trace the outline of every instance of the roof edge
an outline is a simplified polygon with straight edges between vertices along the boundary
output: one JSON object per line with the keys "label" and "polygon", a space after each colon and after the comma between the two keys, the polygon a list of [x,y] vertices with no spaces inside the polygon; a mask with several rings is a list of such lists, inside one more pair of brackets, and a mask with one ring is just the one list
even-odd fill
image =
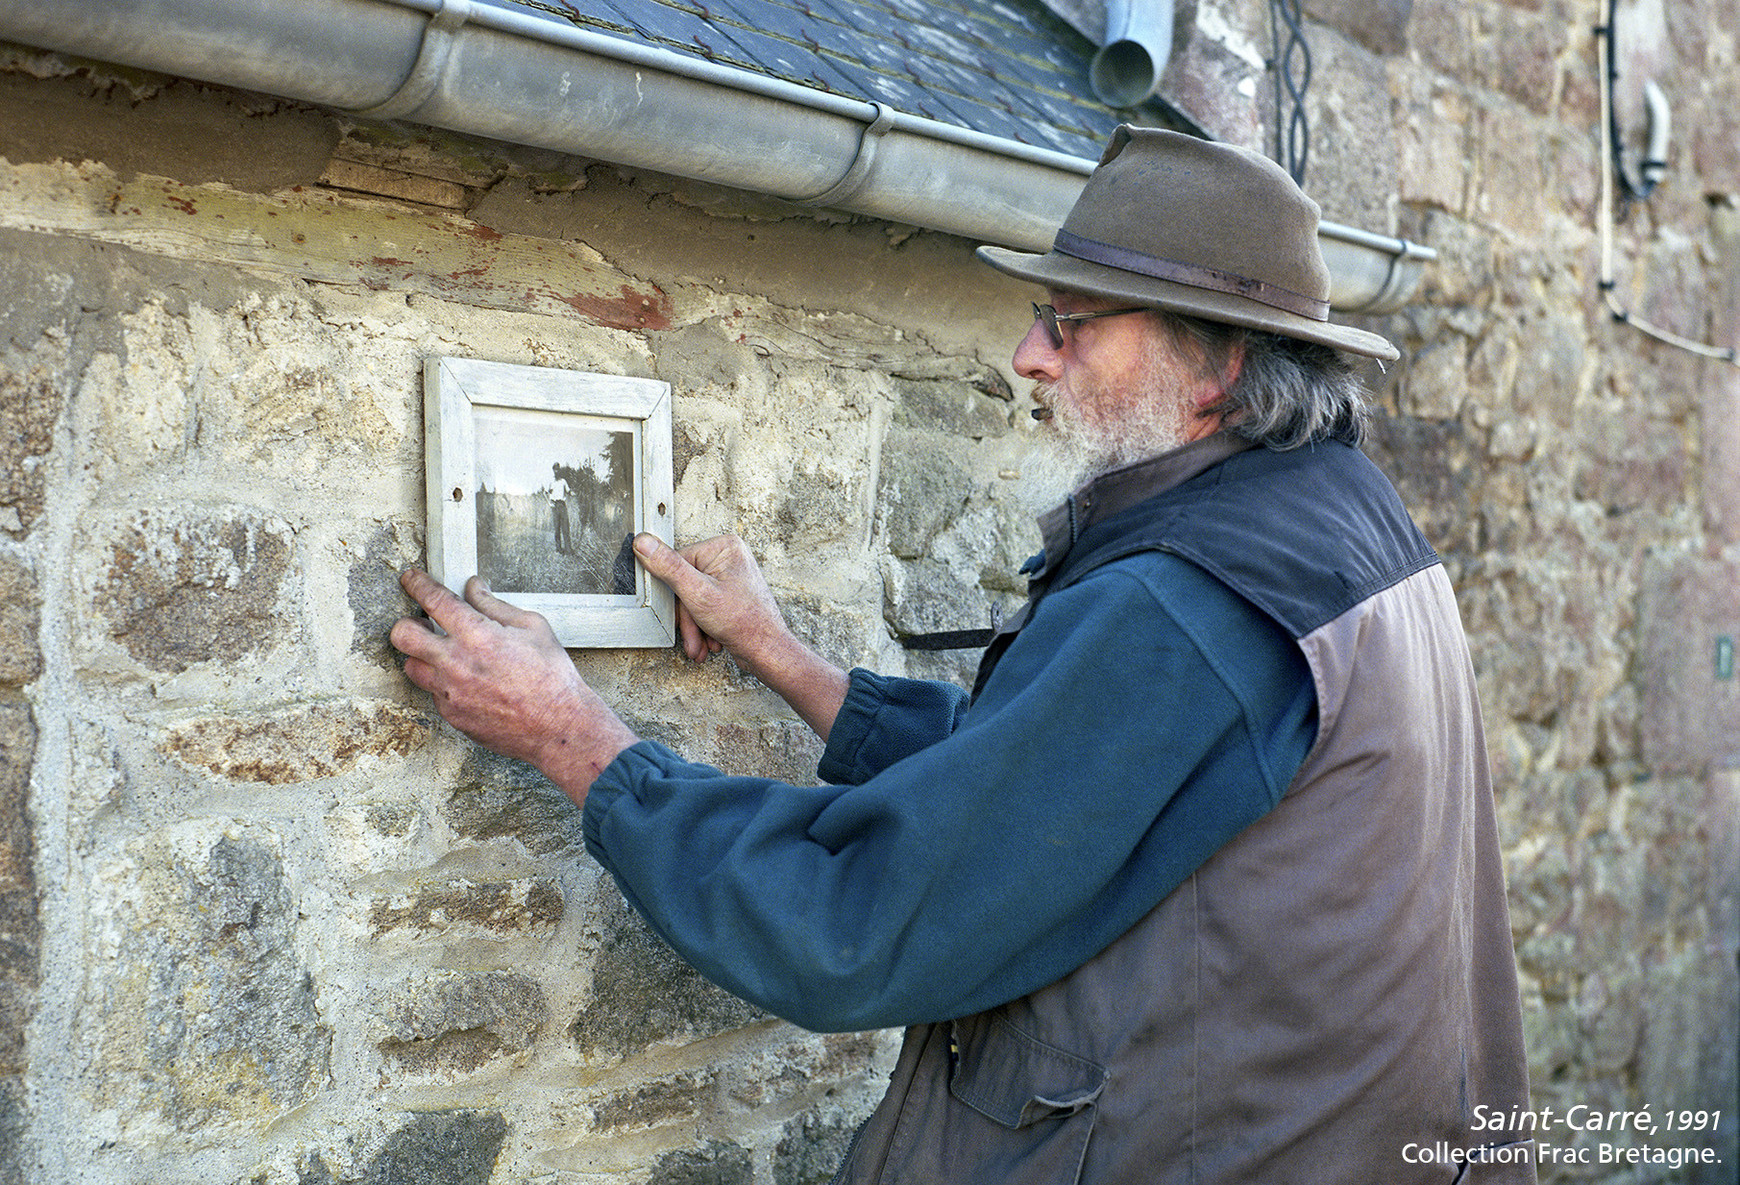
{"label": "roof edge", "polygon": [[[0,36],[23,44],[322,105],[365,117],[396,119],[555,150],[931,229],[1020,250],[1047,251],[1095,162],[603,34],[465,0],[298,0],[294,5],[235,0],[0,0]],[[1336,238],[1331,304],[1340,311],[1384,312],[1400,306],[1414,286],[1425,249],[1352,231],[1396,250]]]}

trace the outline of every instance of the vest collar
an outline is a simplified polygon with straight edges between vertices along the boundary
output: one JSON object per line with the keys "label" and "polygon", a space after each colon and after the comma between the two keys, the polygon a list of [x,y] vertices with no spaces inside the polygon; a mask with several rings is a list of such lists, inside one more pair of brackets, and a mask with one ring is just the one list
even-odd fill
{"label": "vest collar", "polygon": [[1238,453],[1254,447],[1253,442],[1224,430],[1154,457],[1108,471],[1084,483],[1056,507],[1039,516],[1038,523],[1042,535],[1043,561],[1036,575],[1056,567],[1084,531],[1094,523],[1177,486]]}

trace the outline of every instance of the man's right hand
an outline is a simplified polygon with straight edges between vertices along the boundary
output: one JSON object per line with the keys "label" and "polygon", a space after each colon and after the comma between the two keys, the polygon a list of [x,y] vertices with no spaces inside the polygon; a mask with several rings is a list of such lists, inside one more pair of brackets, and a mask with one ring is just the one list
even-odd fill
{"label": "man's right hand", "polygon": [[828,734],[850,684],[847,675],[792,636],[757,562],[741,539],[726,534],[675,550],[648,533],[634,538],[635,553],[648,572],[666,583],[678,598],[678,641],[689,660],[702,663],[722,649],[728,650],[740,666],[784,698],[824,740]]}
{"label": "man's right hand", "polygon": [[723,535],[675,551],[652,535],[643,533],[634,540],[635,551],[648,571],[669,585],[678,598],[678,630],[681,647],[692,661],[703,662],[724,648],[753,672],[759,659],[787,630],[784,619],[754,557],[739,537]]}

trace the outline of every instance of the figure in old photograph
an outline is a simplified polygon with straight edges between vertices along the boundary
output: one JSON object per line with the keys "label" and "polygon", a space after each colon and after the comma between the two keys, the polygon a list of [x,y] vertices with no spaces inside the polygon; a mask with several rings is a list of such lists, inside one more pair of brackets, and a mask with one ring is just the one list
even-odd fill
{"label": "figure in old photograph", "polygon": [[569,526],[567,501],[571,493],[566,478],[562,476],[560,463],[552,463],[553,480],[550,495],[553,520],[554,548],[560,554],[568,554],[571,543]]}
{"label": "figure in old photograph", "polygon": [[635,533],[635,451],[633,427],[617,429],[611,421],[587,417],[556,417],[529,409],[478,408],[475,418],[478,571],[495,591],[508,593],[634,595],[637,575],[627,543]]}

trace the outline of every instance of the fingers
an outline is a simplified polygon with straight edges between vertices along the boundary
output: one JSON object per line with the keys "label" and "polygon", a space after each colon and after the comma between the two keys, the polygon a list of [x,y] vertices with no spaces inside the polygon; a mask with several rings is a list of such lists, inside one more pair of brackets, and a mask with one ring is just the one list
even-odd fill
{"label": "fingers", "polygon": [[427,662],[408,655],[403,666],[407,677],[414,685],[433,694],[438,691],[439,679],[435,668]]}
{"label": "fingers", "polygon": [[696,560],[706,561],[710,553],[717,552],[721,543],[738,545],[738,541],[729,537],[719,537],[677,552],[652,535],[642,534],[635,539],[635,549],[648,571],[671,586],[678,599],[677,612],[679,641],[686,656],[693,662],[704,662],[724,649],[724,645],[701,625],[691,608],[712,609],[724,590],[714,574],[696,565]]}
{"label": "fingers", "polygon": [[409,569],[400,575],[401,586],[424,609],[433,623],[409,617],[394,624],[388,640],[403,653],[435,666],[452,651],[453,640],[480,641],[482,632],[497,627],[526,631],[555,646],[555,635],[542,615],[513,605],[494,596],[480,576],[473,576],[465,583],[463,600],[420,569]]}
{"label": "fingers", "polygon": [[677,618],[679,642],[684,653],[691,661],[698,663],[704,662],[724,648],[719,642],[708,635],[698,624],[683,601],[677,603]]}
{"label": "fingers", "polygon": [[472,612],[458,596],[420,569],[410,568],[400,574],[401,588],[443,629],[451,633],[454,621]]}
{"label": "fingers", "polygon": [[398,650],[407,656],[407,671],[411,660],[417,660],[423,663],[431,662],[441,653],[444,640],[422,620],[404,617],[394,624],[389,634],[389,641]]}
{"label": "fingers", "polygon": [[499,624],[520,628],[536,628],[545,621],[542,615],[513,605],[495,596],[480,575],[473,575],[464,586],[465,600],[481,614]]}

